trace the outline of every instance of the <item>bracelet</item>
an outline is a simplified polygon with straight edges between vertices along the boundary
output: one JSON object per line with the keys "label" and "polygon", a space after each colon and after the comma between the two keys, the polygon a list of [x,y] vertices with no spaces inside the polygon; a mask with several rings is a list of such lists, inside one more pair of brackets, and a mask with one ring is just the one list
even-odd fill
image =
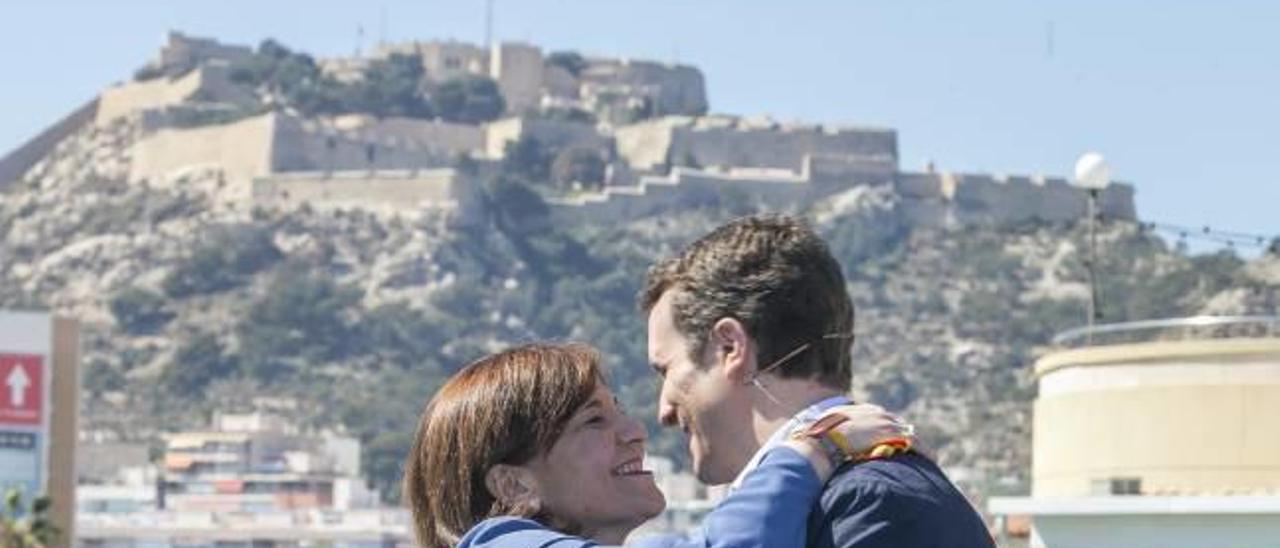
{"label": "bracelet", "polygon": [[866,450],[860,452],[856,450],[845,436],[834,427],[849,419],[841,415],[829,415],[793,433],[790,438],[800,440],[808,439],[815,441],[817,445],[827,457],[834,468],[845,462],[857,462],[887,458],[910,451],[914,448],[911,437],[894,437],[879,441]]}

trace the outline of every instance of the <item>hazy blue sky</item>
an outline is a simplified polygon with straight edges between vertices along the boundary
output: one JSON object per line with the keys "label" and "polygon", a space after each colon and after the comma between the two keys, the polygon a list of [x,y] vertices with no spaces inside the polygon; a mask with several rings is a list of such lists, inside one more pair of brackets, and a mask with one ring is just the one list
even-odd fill
{"label": "hazy blue sky", "polygon": [[[1116,177],[1137,185],[1139,213],[1144,219],[1279,235],[1280,179],[1280,1],[1003,0],[965,1],[496,0],[495,34],[499,39],[532,41],[550,50],[577,49],[584,53],[678,61],[697,65],[705,72],[713,112],[774,115],[778,119],[883,126],[898,129],[903,168],[915,169],[932,159],[940,169],[1067,175],[1080,152],[1095,148],[1109,157]],[[167,29],[251,45],[268,36],[318,56],[351,54],[357,46],[357,26],[363,26],[366,49],[380,39],[453,38],[479,42],[483,36],[483,0],[338,2],[334,1],[0,1],[0,151],[8,151],[109,83],[125,79],[157,50]]]}

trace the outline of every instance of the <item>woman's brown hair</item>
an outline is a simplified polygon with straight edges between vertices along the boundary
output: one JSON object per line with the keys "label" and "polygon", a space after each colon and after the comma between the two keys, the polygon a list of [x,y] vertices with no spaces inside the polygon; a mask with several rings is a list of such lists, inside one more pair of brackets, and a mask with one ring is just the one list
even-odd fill
{"label": "woman's brown hair", "polygon": [[426,548],[454,547],[467,531],[485,518],[504,515],[542,519],[535,508],[511,508],[494,498],[484,482],[488,470],[498,464],[521,465],[549,451],[574,413],[589,401],[597,385],[604,382],[597,352],[582,344],[531,344],[513,348],[485,357],[464,367],[438,390],[423,412],[405,468],[403,492],[409,505],[420,545]]}

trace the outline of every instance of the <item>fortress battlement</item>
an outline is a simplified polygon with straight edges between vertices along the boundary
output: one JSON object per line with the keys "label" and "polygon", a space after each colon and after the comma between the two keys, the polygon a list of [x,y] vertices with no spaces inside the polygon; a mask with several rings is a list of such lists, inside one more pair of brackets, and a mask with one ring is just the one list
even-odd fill
{"label": "fortress battlement", "polygon": [[[611,59],[561,52],[545,56],[536,45],[508,42],[487,48],[456,41],[412,42],[381,47],[369,56],[320,61],[323,72],[337,78],[361,78],[369,62],[400,53],[421,57],[425,86],[452,78],[483,76],[493,78],[506,100],[510,115],[482,125],[358,114],[310,118],[256,96],[254,90],[231,79],[231,64],[254,55],[250,48],[172,33],[159,53],[133,81],[112,87],[0,161],[0,176],[14,181],[60,141],[87,124],[137,123],[137,137],[126,152],[130,180],[162,185],[194,170],[216,170],[219,201],[273,207],[311,206],[400,211],[471,204],[477,183],[446,168],[463,155],[480,161],[486,173],[497,169],[512,143],[537,141],[525,162],[575,161],[587,149],[605,164],[603,188],[548,199],[553,215],[564,222],[617,222],[693,205],[743,200],[774,208],[796,207],[859,186],[891,186],[899,209],[912,225],[940,227],[1037,221],[1071,222],[1084,216],[1089,195],[1060,177],[930,171],[914,172],[899,169],[898,135],[894,129],[777,121],[767,116],[704,115],[707,108],[702,74],[694,67],[631,59]],[[1134,219],[1133,187],[1117,183],[1100,194],[1100,214],[1114,219]],[[564,116],[540,108],[583,108],[596,116]]]}

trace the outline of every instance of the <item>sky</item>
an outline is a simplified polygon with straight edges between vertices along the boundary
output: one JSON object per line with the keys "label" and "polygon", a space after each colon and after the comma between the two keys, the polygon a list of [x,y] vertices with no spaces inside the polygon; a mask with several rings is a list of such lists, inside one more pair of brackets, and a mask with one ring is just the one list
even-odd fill
{"label": "sky", "polygon": [[[1116,179],[1134,184],[1139,216],[1145,220],[1274,236],[1280,229],[1280,1],[925,0],[494,0],[493,28],[495,39],[533,42],[548,51],[573,49],[587,54],[673,61],[696,65],[704,72],[713,113],[768,114],[780,120],[896,128],[903,169],[920,169],[930,160],[941,170],[1070,176],[1077,156],[1092,149],[1106,155]],[[232,43],[255,44],[268,37],[319,57],[345,55],[388,41],[452,38],[480,43],[485,35],[485,0],[380,1],[184,0],[0,0],[0,154],[11,150],[112,83],[124,80],[156,53],[169,29]]]}

